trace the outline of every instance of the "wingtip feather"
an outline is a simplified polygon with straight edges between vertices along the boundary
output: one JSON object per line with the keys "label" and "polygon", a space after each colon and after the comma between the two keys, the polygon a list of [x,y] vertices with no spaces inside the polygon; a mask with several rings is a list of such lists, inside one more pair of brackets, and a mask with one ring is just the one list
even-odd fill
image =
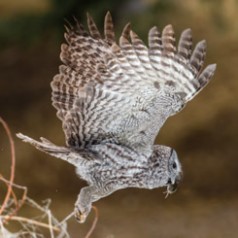
{"label": "wingtip feather", "polygon": [[166,55],[174,55],[175,51],[176,51],[175,42],[175,35],[173,27],[171,24],[165,26],[162,32],[162,37],[163,49],[163,53]]}
{"label": "wingtip feather", "polygon": [[108,11],[105,16],[104,23],[104,31],[105,39],[109,45],[112,45],[115,41],[115,35],[113,23],[112,17],[110,12]]}
{"label": "wingtip feather", "polygon": [[124,26],[121,36],[122,36],[128,39],[129,39],[131,27],[131,25],[132,24],[128,23]]}

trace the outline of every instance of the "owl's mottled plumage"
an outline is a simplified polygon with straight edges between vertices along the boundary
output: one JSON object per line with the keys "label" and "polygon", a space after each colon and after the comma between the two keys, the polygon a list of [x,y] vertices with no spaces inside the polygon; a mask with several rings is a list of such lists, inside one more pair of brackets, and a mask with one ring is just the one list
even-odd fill
{"label": "owl's mottled plumage", "polygon": [[111,15],[107,13],[104,26],[104,37],[100,33],[92,18],[88,15],[88,32],[76,20],[76,27],[69,26],[65,35],[67,44],[62,44],[60,57],[63,63],[59,68],[59,73],[54,78],[51,84],[53,105],[57,110],[57,116],[62,120],[63,128],[66,138],[66,147],[58,147],[42,137],[40,142],[18,133],[18,136],[44,152],[67,161],[75,166],[80,177],[88,182],[89,186],[82,188],[75,206],[75,216],[83,223],[91,209],[91,203],[119,189],[130,187],[145,188],[149,189],[166,186],[168,193],[173,192],[181,177],[182,170],[175,151],[171,148],[165,146],[153,144],[160,129],[168,117],[177,113],[209,82],[215,71],[216,65],[209,65],[202,71],[206,50],[206,41],[200,41],[192,52],[192,37],[190,29],[183,31],[176,51],[174,31],[171,25],[166,26],[161,34],[156,27],[150,29],[148,37],[149,47],[130,29],[130,23],[125,26],[119,40],[119,44],[115,42],[115,37]]}

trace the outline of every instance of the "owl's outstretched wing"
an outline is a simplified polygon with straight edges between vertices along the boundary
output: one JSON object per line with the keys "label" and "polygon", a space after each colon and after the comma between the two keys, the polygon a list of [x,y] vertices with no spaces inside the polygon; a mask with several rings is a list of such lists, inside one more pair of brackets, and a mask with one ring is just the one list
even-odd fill
{"label": "owl's outstretched wing", "polygon": [[130,28],[129,23],[125,26],[119,40],[119,44],[116,44],[111,15],[107,12],[104,25],[104,37],[100,34],[92,18],[88,15],[88,32],[82,25],[76,21],[76,27],[69,26],[65,35],[67,44],[62,44],[60,57],[63,63],[59,68],[59,73],[54,78],[51,84],[53,105],[57,110],[57,114],[63,123],[63,129],[65,133],[67,145],[74,147],[86,147],[91,145],[111,141],[115,143],[119,143],[136,148],[151,147],[161,127],[167,118],[181,110],[187,102],[193,98],[210,80],[214,73],[216,65],[209,65],[202,71],[206,50],[206,41],[200,41],[192,52],[192,38],[190,29],[183,31],[176,51],[174,32],[171,25],[166,26],[161,34],[156,27],[151,28],[148,36],[149,48],[142,41]]}

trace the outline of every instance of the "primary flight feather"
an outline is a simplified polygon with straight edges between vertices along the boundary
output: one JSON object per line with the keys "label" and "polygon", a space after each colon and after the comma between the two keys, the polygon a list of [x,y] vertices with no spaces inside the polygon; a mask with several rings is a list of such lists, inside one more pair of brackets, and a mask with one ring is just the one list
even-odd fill
{"label": "primary flight feather", "polygon": [[88,182],[88,186],[82,188],[75,204],[75,215],[79,222],[84,222],[91,209],[92,203],[117,190],[129,187],[145,188],[149,189],[166,186],[168,194],[173,192],[181,178],[182,170],[175,150],[166,146],[154,145],[155,138],[168,117],[177,113],[210,81],[216,68],[215,64],[209,65],[202,70],[206,52],[206,41],[200,41],[192,51],[192,37],[190,29],[183,31],[176,50],[174,32],[171,25],[166,26],[161,33],[156,27],[151,28],[148,35],[148,48],[128,24],[124,28],[118,43],[116,42],[111,15],[107,12],[104,24],[104,36],[102,36],[90,15],[87,16],[88,24],[88,32],[77,20],[75,25],[66,27],[65,39],[67,43],[62,44],[60,57],[63,64],[59,68],[59,73],[54,78],[51,84],[52,92],[52,104],[57,110],[57,115],[62,122],[66,140],[66,147],[60,147],[43,138],[39,142],[21,134],[17,135],[24,141],[51,155],[67,161],[75,166],[80,177]]}

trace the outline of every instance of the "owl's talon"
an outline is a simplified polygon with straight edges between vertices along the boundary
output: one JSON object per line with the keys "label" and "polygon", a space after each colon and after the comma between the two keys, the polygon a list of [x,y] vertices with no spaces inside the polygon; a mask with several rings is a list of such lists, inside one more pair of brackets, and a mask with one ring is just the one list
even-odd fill
{"label": "owl's talon", "polygon": [[84,223],[86,219],[88,214],[86,212],[82,212],[79,208],[79,207],[76,206],[74,212],[75,217],[78,222],[80,223]]}

